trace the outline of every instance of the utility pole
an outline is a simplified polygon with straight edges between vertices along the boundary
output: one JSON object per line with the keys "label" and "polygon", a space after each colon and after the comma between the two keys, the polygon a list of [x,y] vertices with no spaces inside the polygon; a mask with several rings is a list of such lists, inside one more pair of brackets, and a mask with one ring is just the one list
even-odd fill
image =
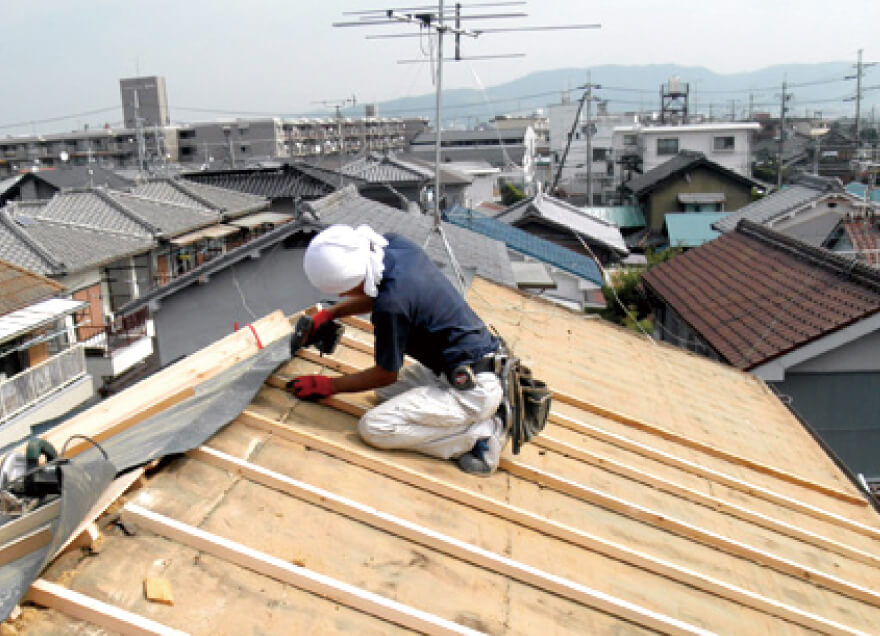
{"label": "utility pole", "polygon": [[749,95],[749,101],[748,120],[751,121],[754,116],[754,94],[750,92]]}
{"label": "utility pole", "polygon": [[134,96],[134,102],[133,100],[135,118],[136,132],[136,138],[138,157],[138,169],[142,174],[145,170],[145,142],[142,119],[139,112],[139,98],[137,88],[134,88],[133,92]]}
{"label": "utility pole", "polygon": [[783,178],[783,164],[786,114],[788,109],[787,103],[791,96],[787,91],[787,82],[783,79],[782,86],[781,100],[780,107],[780,122],[779,141],[777,155],[777,187],[781,189]]}
{"label": "utility pole", "polygon": [[591,83],[591,73],[588,71],[588,80],[585,86],[586,94],[586,123],[585,127],[586,153],[586,160],[585,164],[586,170],[586,198],[585,207],[591,207],[593,204],[592,171],[592,113],[593,89],[600,89],[601,85]]}
{"label": "utility pole", "polygon": [[434,202],[434,223],[436,230],[441,228],[440,196],[442,183],[441,170],[441,127],[442,85],[443,47],[444,23],[444,0],[439,0],[437,19],[437,65],[436,76],[435,113],[436,130],[435,139],[435,159],[434,163],[435,175]]}
{"label": "utility pole", "polygon": [[862,61],[863,49],[859,49],[858,51],[856,79],[857,84],[856,93],[855,127],[855,137],[857,145],[860,141],[860,134],[861,130],[860,121],[860,110],[862,91],[862,81],[863,65]]}

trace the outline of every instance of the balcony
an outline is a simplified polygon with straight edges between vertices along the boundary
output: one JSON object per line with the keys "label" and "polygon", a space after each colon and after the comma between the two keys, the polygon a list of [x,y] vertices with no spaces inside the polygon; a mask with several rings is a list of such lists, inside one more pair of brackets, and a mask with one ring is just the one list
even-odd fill
{"label": "balcony", "polygon": [[85,361],[84,348],[80,343],[8,379],[0,381],[0,404],[2,404],[2,422],[6,422],[15,416],[85,376],[87,371]]}
{"label": "balcony", "polygon": [[88,370],[94,377],[113,378],[126,371],[152,354],[152,344],[148,311],[145,307],[136,313],[117,320],[110,324],[78,327],[79,337],[88,351]]}

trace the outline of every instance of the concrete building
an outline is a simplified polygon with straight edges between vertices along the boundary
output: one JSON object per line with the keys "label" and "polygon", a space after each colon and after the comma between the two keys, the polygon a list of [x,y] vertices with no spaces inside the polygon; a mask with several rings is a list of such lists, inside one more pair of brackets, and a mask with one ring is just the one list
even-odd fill
{"label": "concrete building", "polygon": [[753,134],[760,129],[760,124],[753,122],[713,122],[709,123],[668,126],[653,126],[638,124],[614,127],[612,138],[612,151],[616,160],[628,155],[635,155],[641,159],[641,172],[648,172],[684,150],[700,151],[710,160],[740,175],[751,177],[751,144]]}
{"label": "concrete building", "polygon": [[170,119],[166,91],[165,78],[161,76],[150,76],[120,79],[120,92],[123,109],[123,125],[127,128],[136,128],[139,124],[144,127],[162,127],[170,125]]}

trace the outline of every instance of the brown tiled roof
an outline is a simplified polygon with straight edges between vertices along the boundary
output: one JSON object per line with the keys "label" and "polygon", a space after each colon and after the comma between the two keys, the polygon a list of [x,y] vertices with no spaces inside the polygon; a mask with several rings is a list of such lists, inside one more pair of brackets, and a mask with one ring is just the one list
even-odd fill
{"label": "brown tiled roof", "polygon": [[651,269],[643,278],[644,283],[666,302],[728,362],[741,369],[749,369],[877,312],[880,308],[880,271],[800,242],[748,221],[742,221],[735,231]]}
{"label": "brown tiled roof", "polygon": [[857,218],[843,221],[843,225],[854,250],[858,252],[860,261],[873,267],[880,267],[880,225],[873,219]]}
{"label": "brown tiled roof", "polygon": [[5,261],[0,260],[0,316],[52,297],[64,289],[62,285],[45,277],[35,274]]}

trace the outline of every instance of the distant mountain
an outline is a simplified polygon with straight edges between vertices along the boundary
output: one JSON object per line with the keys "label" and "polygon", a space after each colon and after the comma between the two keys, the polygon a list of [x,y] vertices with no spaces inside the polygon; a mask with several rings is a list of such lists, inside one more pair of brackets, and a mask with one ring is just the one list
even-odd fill
{"label": "distant mountain", "polygon": [[[668,64],[636,66],[605,65],[591,68],[591,81],[604,87],[594,92],[598,98],[607,99],[610,113],[643,110],[660,110],[660,86],[676,75],[690,86],[690,111],[718,117],[728,117],[733,107],[738,118],[748,111],[751,98],[753,111],[778,115],[783,78],[788,84],[790,115],[801,116],[820,111],[827,117],[854,116],[854,102],[843,100],[855,95],[855,81],[842,79],[855,72],[850,62],[831,62],[818,64],[778,65],[750,72],[722,75],[701,67],[690,67]],[[444,126],[462,125],[469,121],[487,121],[497,114],[526,113],[561,101],[562,92],[586,82],[586,69],[565,68],[538,72],[481,91],[474,89],[454,89],[443,91]],[[383,116],[422,116],[434,120],[434,94],[421,95],[378,103],[379,114]],[[880,90],[863,92],[862,116],[870,119],[872,106],[880,106]],[[880,71],[872,77],[872,69],[866,69],[862,85],[876,85]],[[582,91],[571,91],[572,100],[577,99]]]}

